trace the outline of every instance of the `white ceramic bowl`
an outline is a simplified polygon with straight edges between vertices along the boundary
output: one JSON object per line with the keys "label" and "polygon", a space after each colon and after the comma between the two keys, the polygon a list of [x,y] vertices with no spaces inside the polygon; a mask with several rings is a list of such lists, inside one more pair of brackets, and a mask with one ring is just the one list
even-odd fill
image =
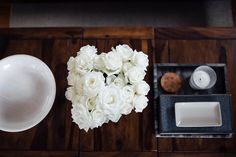
{"label": "white ceramic bowl", "polygon": [[49,112],[53,104],[55,97],[56,89],[55,80],[53,75],[51,71],[46,64],[37,58],[27,55],[14,55],[0,60],[0,130],[11,132],[18,132],[26,130],[31,128],[36,125],[42,120],[44,119]]}

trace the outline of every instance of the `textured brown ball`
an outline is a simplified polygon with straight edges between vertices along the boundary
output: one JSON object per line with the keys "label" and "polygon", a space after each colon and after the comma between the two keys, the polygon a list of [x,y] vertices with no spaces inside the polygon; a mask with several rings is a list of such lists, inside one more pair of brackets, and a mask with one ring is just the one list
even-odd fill
{"label": "textured brown ball", "polygon": [[182,86],[183,82],[183,78],[177,74],[173,72],[168,72],[164,74],[161,78],[161,87],[167,92],[171,93],[175,93],[179,91]]}

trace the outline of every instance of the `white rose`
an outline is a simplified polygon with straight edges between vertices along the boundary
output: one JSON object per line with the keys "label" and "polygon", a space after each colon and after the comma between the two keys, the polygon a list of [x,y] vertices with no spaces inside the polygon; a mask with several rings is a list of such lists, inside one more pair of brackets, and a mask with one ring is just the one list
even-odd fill
{"label": "white rose", "polygon": [[77,81],[74,87],[75,87],[76,91],[78,94],[78,95],[82,95],[83,93],[83,77],[78,77],[76,81]]}
{"label": "white rose", "polygon": [[142,81],[138,83],[135,85],[135,92],[139,95],[147,95],[150,89],[150,86],[144,81]]}
{"label": "white rose", "polygon": [[73,87],[68,87],[65,93],[65,97],[72,102],[72,104],[78,103],[79,101],[80,96],[79,95],[77,92],[76,88],[72,86]]}
{"label": "white rose", "polygon": [[108,70],[114,71],[121,68],[122,66],[122,62],[121,58],[118,54],[113,51],[112,51],[108,53],[107,53],[104,59],[105,59],[105,65]]}
{"label": "white rose", "polygon": [[78,78],[79,80],[79,75],[78,75],[74,72],[69,72],[67,78],[68,85],[72,85],[72,86],[76,85]]}
{"label": "white rose", "polygon": [[74,104],[77,104],[79,102],[80,96],[78,94],[74,96],[71,102],[72,102],[72,106]]}
{"label": "white rose", "polygon": [[65,96],[68,100],[72,101],[76,96],[77,95],[76,90],[74,87],[68,87],[65,93]]}
{"label": "white rose", "polygon": [[125,74],[129,69],[130,69],[135,66],[130,62],[125,62],[123,65],[122,69]]}
{"label": "white rose", "polygon": [[80,54],[82,55],[78,55],[75,59],[76,63],[76,67],[75,67],[77,72],[82,75],[83,75],[88,72],[90,72],[93,68],[93,57],[85,54]]}
{"label": "white rose", "polygon": [[117,122],[119,119],[121,115],[121,113],[120,113],[123,101],[121,89],[119,87],[108,85],[110,86],[107,86],[101,90],[98,96],[97,103],[98,108],[99,108],[104,111],[104,112],[108,117],[108,119],[114,122]]}
{"label": "white rose", "polygon": [[132,67],[132,68],[128,70],[125,74],[125,75],[128,79],[131,84],[134,84],[139,82],[143,80],[145,76],[145,74],[146,74],[144,70],[138,67]]}
{"label": "white rose", "polygon": [[109,85],[114,85],[120,87],[124,87],[126,83],[125,77],[121,74],[116,77],[115,75],[108,76],[106,79],[106,84]]}
{"label": "white rose", "polygon": [[70,71],[74,71],[75,69],[76,62],[74,57],[70,57],[67,63],[67,70]]}
{"label": "white rose", "polygon": [[88,110],[84,105],[80,104],[74,104],[72,110],[71,110],[73,122],[74,122],[78,125],[80,129],[84,129],[87,132],[90,127],[92,123],[92,117]]}
{"label": "white rose", "polygon": [[124,44],[122,45],[120,45],[116,46],[116,51],[122,58],[124,62],[130,60],[131,60],[132,57],[134,53],[133,51],[128,45]]}
{"label": "white rose", "polygon": [[105,85],[105,79],[102,73],[100,72],[88,72],[90,73],[86,73],[83,77],[82,80],[83,82],[82,87],[83,85],[83,90],[84,94],[91,97],[92,96],[96,96]]}
{"label": "white rose", "polygon": [[97,109],[93,111],[92,112],[93,125],[92,123],[93,127],[92,125],[93,128],[101,126],[102,124],[106,122],[107,118],[105,114],[102,110]]}
{"label": "white rose", "polygon": [[104,71],[105,67],[104,59],[106,55],[106,53],[101,53],[100,55],[96,55],[94,58],[94,68],[98,70]]}
{"label": "white rose", "polygon": [[96,98],[97,97],[90,97],[84,96],[80,96],[79,99],[79,103],[85,105],[89,111],[92,111],[96,109],[96,100],[95,102]]}
{"label": "white rose", "polygon": [[112,84],[116,77],[115,75],[109,75],[111,76],[107,76],[106,79],[106,84],[108,85]]}
{"label": "white rose", "polygon": [[145,70],[146,70],[146,68],[148,65],[149,64],[148,55],[144,54],[142,51],[138,52],[137,52],[135,49],[134,54],[131,61],[132,61],[133,64],[142,68]]}
{"label": "white rose", "polygon": [[95,48],[95,46],[86,45],[86,46],[81,47],[79,52],[77,52],[78,55],[82,55],[83,54],[93,57],[95,56],[97,52],[97,48]]}
{"label": "white rose", "polygon": [[125,101],[126,102],[131,103],[133,99],[134,95],[134,93],[133,86],[129,85],[126,86],[122,89],[123,93],[123,98]]}
{"label": "white rose", "polygon": [[142,112],[144,108],[146,108],[147,104],[148,105],[147,101],[148,103],[148,100],[146,96],[140,95],[141,96],[135,95],[133,100],[133,104],[135,108],[135,112]]}
{"label": "white rose", "polygon": [[112,84],[114,84],[116,86],[120,87],[124,87],[126,83],[125,80],[124,76],[120,75],[119,76],[115,78]]}
{"label": "white rose", "polygon": [[113,51],[112,51],[108,53],[107,53],[104,58],[104,62],[106,70],[105,68],[104,71],[108,76],[115,74],[117,74],[121,71],[122,65],[122,59],[119,54]]}
{"label": "white rose", "polygon": [[111,120],[111,121],[116,123],[117,122],[118,122],[122,115],[120,111],[119,113],[111,114],[107,115],[109,120]]}
{"label": "white rose", "polygon": [[121,114],[127,115],[131,113],[132,109],[134,108],[132,104],[130,103],[126,103],[128,102],[124,103],[121,110]]}
{"label": "white rose", "polygon": [[95,110],[96,106],[96,100],[95,102],[96,98],[97,97],[89,97],[87,100],[86,104],[88,108],[90,111]]}

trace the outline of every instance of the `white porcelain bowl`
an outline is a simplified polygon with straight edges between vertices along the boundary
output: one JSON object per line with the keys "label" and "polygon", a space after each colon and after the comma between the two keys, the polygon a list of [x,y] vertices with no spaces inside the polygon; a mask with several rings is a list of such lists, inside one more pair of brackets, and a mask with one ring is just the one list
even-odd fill
{"label": "white porcelain bowl", "polygon": [[36,125],[42,120],[44,119],[49,112],[53,104],[55,97],[56,89],[55,80],[53,75],[51,71],[46,64],[37,58],[27,55],[14,55],[1,60],[0,61],[0,130],[10,132],[18,132],[26,130],[31,128]]}

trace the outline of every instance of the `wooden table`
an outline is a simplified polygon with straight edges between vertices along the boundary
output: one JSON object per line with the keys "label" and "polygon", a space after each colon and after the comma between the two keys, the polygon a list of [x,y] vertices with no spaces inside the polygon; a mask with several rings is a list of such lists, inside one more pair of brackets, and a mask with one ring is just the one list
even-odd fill
{"label": "wooden table", "polygon": [[[153,131],[153,98],[152,89],[149,95],[149,105],[142,114],[133,112],[129,115],[122,117],[118,123],[108,123],[97,129],[91,130],[87,133],[79,130],[77,126],[71,121],[71,103],[65,99],[64,93],[67,87],[66,79],[67,73],[66,64],[69,57],[76,54],[80,47],[87,44],[96,45],[100,51],[109,51],[111,47],[121,43],[125,43],[138,50],[141,50],[148,53],[150,62],[146,79],[152,88],[152,66],[153,62],[158,63],[226,63],[227,65],[230,92],[233,99],[233,112],[236,113],[236,38],[236,29],[224,28],[116,28],[74,28],[22,29],[0,29],[0,58],[19,53],[26,53],[37,57],[43,60],[52,70],[56,79],[57,91],[55,102],[52,109],[47,117],[37,126],[27,131],[18,133],[8,133],[0,131],[0,157],[11,157],[15,156],[30,157],[44,157],[48,156],[59,157],[101,157],[110,156],[119,157],[123,156],[134,157],[183,157],[187,156],[196,157],[221,157],[226,156],[231,157],[236,156],[236,139],[235,135],[232,139],[173,139],[155,138]],[[236,116],[234,116],[234,127],[236,123]]]}

